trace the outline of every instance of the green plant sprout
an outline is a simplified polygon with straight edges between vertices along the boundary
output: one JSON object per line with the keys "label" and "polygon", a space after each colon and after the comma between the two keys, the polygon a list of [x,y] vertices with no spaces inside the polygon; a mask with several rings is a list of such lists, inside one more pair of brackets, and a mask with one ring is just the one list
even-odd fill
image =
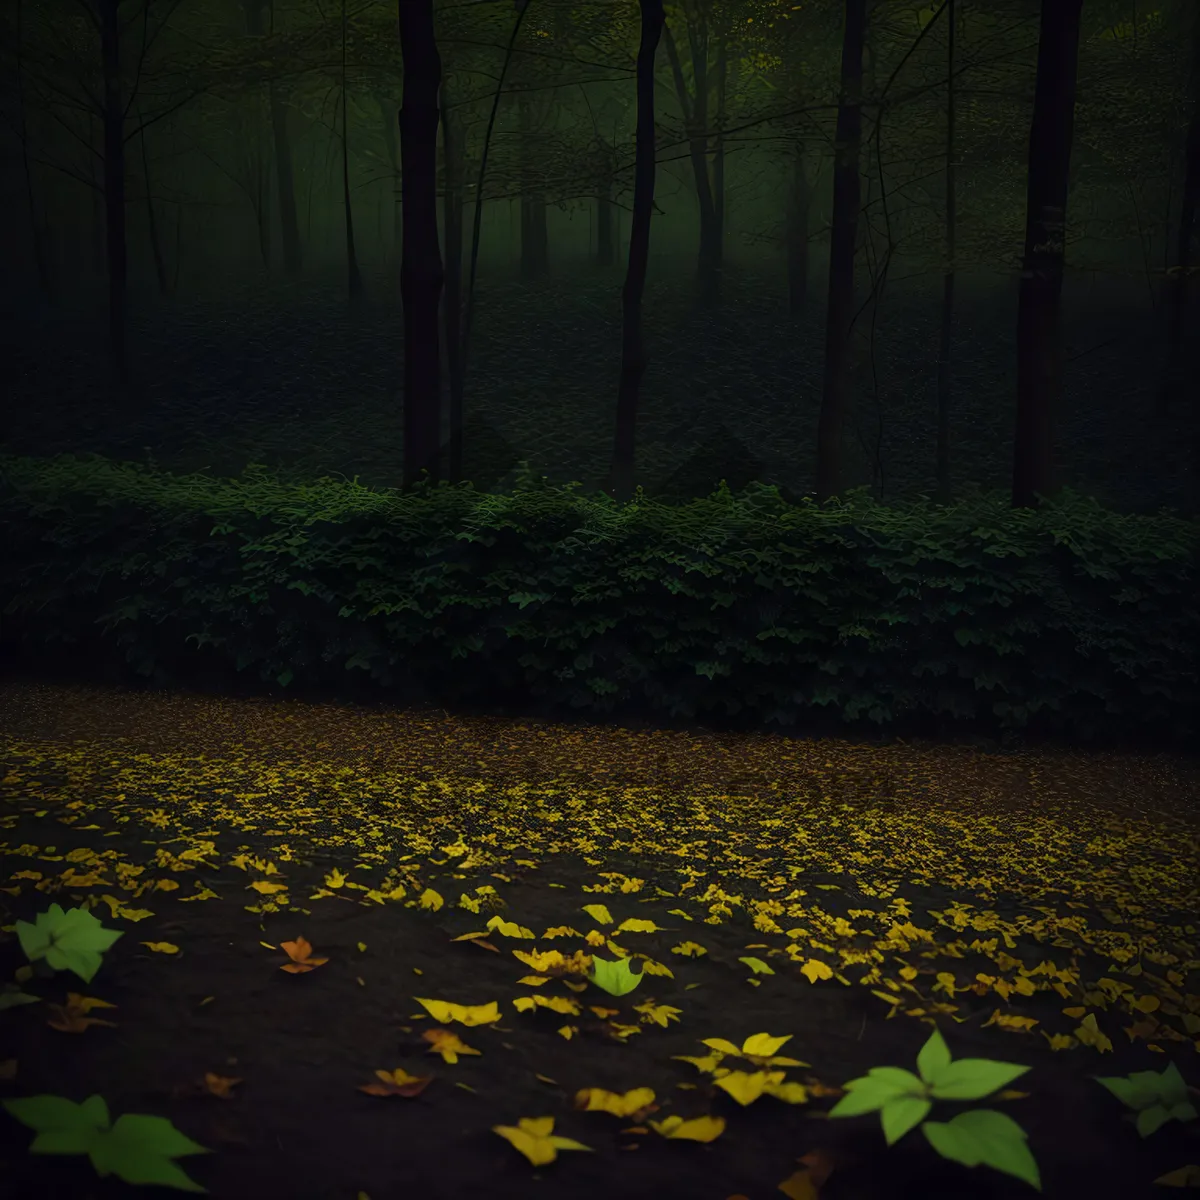
{"label": "green plant sprout", "polygon": [[[1092,1077],[1136,1113],[1135,1126],[1140,1136],[1146,1138],[1169,1120],[1175,1119],[1183,1123],[1197,1119],[1200,1114],[1194,1104],[1187,1099],[1188,1087],[1175,1064],[1171,1063],[1162,1073],[1151,1071],[1135,1072],[1127,1077]],[[1127,1120],[1133,1114],[1125,1114]]]}
{"label": "green plant sprout", "polygon": [[95,1094],[79,1105],[60,1096],[43,1095],[0,1102],[6,1111],[37,1134],[28,1151],[34,1154],[87,1154],[101,1178],[113,1174],[130,1184],[153,1184],[191,1192],[206,1193],[206,1189],[194,1181],[171,1159],[186,1155],[210,1152],[181,1133],[166,1118],[139,1114],[124,1114],[111,1124],[106,1100]]}
{"label": "green plant sprout", "polygon": [[1029,1067],[983,1059],[954,1060],[941,1034],[936,1028],[917,1056],[918,1076],[898,1067],[872,1067],[866,1076],[845,1083],[848,1093],[829,1111],[829,1118],[856,1116],[880,1110],[883,1131],[889,1147],[919,1124],[930,1144],[943,1157],[973,1167],[982,1163],[1022,1180],[1041,1191],[1038,1168],[1026,1144],[1026,1132],[1007,1115],[987,1108],[962,1113],[946,1123],[923,1121],[935,1100],[973,1100],[983,1098],[1025,1073]]}
{"label": "green plant sprout", "polygon": [[100,966],[103,952],[108,949],[123,935],[121,931],[106,930],[89,910],[74,907],[65,912],[58,904],[52,904],[48,911],[37,915],[33,924],[17,920],[16,929],[22,949],[31,963],[44,959],[53,970],[71,970],[86,983],[90,983]]}

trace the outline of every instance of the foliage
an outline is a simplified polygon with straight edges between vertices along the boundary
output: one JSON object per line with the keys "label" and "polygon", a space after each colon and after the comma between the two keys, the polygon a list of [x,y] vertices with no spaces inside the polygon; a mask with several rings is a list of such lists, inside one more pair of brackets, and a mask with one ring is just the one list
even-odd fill
{"label": "foliage", "polygon": [[943,1156],[972,1167],[983,1163],[1020,1178],[1040,1190],[1040,1180],[1037,1167],[1025,1144],[1026,1134],[1010,1117],[994,1110],[978,1110],[962,1113],[945,1123],[923,1121],[935,1100],[976,1100],[993,1093],[1022,1075],[1028,1067],[982,1059],[963,1059],[955,1061],[936,1027],[917,1057],[918,1076],[897,1067],[873,1067],[866,1077],[853,1080],[844,1085],[849,1093],[830,1110],[830,1117],[849,1117],[880,1110],[884,1134],[889,1146],[919,1124],[933,1147]]}
{"label": "foliage", "polygon": [[[262,680],[328,683],[360,669],[385,688],[415,676],[449,700],[522,691],[550,703],[607,713],[635,702],[687,719],[719,710],[786,726],[826,707],[851,720],[901,728],[915,718],[1094,737],[1151,727],[1167,738],[1189,737],[1200,700],[1200,611],[1193,582],[1200,526],[1171,514],[1122,517],[1071,493],[1032,512],[1012,511],[1002,496],[984,496],[944,509],[922,501],[888,509],[855,494],[824,506],[786,503],[775,489],[752,484],[736,497],[723,486],[709,498],[674,507],[639,496],[627,506],[520,477],[508,496],[443,485],[402,495],[324,479],[311,486],[284,486],[252,467],[240,481],[157,476],[136,465],[67,458],[5,461],[0,507],[15,528],[3,593],[8,638],[38,645],[116,646],[140,673],[158,675],[207,647],[238,671],[255,664]],[[446,673],[447,659],[473,668]]]}
{"label": "foliage", "polygon": [[43,1095],[0,1102],[5,1111],[38,1134],[29,1147],[30,1154],[86,1154],[101,1178],[113,1174],[126,1183],[151,1184],[197,1193],[206,1192],[170,1160],[181,1156],[209,1152],[182,1134],[162,1117],[126,1113],[111,1123],[107,1105],[102,1097],[95,1094],[79,1105],[59,1096]]}

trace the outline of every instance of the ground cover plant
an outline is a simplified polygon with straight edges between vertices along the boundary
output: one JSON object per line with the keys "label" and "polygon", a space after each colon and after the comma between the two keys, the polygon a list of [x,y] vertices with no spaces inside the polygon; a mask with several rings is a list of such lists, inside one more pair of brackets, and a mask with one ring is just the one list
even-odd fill
{"label": "ground cover plant", "polygon": [[1200,772],[1187,759],[869,743],[562,724],[310,704],[13,684],[0,691],[0,1102],[0,1190],[16,1196],[124,1197],[140,1172],[143,1196],[202,1187],[215,1197],[750,1197],[1153,1196],[1200,1180],[1198,883],[1200,871]]}

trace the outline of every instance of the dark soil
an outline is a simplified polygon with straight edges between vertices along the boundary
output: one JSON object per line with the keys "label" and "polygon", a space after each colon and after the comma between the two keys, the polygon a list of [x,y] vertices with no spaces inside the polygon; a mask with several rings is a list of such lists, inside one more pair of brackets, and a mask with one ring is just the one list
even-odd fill
{"label": "dark soil", "polygon": [[[0,1096],[104,1094],[114,1117],[127,1111],[160,1114],[213,1153],[180,1159],[180,1166],[219,1200],[384,1200],[390,1196],[765,1199],[809,1161],[824,1167],[821,1200],[1033,1196],[1032,1190],[986,1166],[971,1169],[939,1159],[918,1130],[887,1149],[876,1116],[824,1119],[845,1082],[880,1064],[909,1067],[936,1022],[955,1057],[988,1057],[1033,1068],[1012,1085],[1022,1098],[990,1098],[1025,1129],[1050,1200],[1116,1196],[1130,1200],[1162,1194],[1153,1181],[1200,1159],[1200,1138],[1174,1121],[1144,1141],[1122,1118],[1122,1105],[1088,1076],[1159,1070],[1174,1061],[1192,1086],[1200,1086],[1200,779],[1194,761],[1066,751],[986,754],[968,747],[927,747],[454,716],[186,693],[132,693],[11,681],[0,690],[0,898],[6,923],[94,897],[104,926],[124,930],[90,985],[68,973],[26,986],[46,1002],[0,1013],[0,1063],[17,1060]],[[615,924],[606,928],[620,950],[669,966],[626,996],[519,982],[533,972],[511,952],[590,951],[588,931],[604,927],[581,906],[604,904]],[[700,1039],[792,1038],[779,1052],[805,1064],[786,1077],[809,1086],[807,1102],[793,1106],[766,1095],[743,1108],[694,1066],[672,1057],[707,1052]],[[0,1195],[32,1200],[178,1194],[98,1181],[86,1160],[25,1154],[31,1133],[0,1114]],[[726,1130],[710,1144],[661,1138],[645,1123],[572,1106],[579,1089],[652,1087],[658,1109],[647,1118],[723,1116]],[[523,1117],[554,1116],[554,1132],[591,1146],[536,1169],[491,1129]],[[1079,973],[1060,995],[1034,974],[1035,992],[961,990],[981,972],[1010,981],[1046,960]],[[115,1023],[68,1034],[51,1028],[49,1004],[83,992],[117,1006],[91,1013]],[[472,1005],[498,1001],[501,1020],[472,1028],[433,1020],[415,997]],[[434,1077],[419,1096],[363,1094],[376,1070]],[[894,921],[929,933],[879,951],[880,982],[859,982],[867,965],[853,954],[879,946]],[[283,972],[280,945],[302,935],[327,962],[303,975]],[[481,1053],[445,1063],[421,1036],[438,1024]],[[513,1008],[512,1000],[530,994],[578,999],[578,1015]],[[453,939],[484,930],[493,913],[533,932],[534,941],[493,930],[484,941]],[[0,981],[24,962],[15,936],[0,941]],[[1078,1041],[1083,1012],[1111,1039],[1111,1049]],[[648,1002],[678,1010],[663,1028],[634,1007]],[[482,884],[496,888],[477,915],[458,904]],[[205,1073],[238,1080],[224,1099],[205,1091]],[[807,979],[804,963],[825,963],[848,979]],[[405,886],[404,899],[373,901],[361,889]],[[911,980],[896,1010],[873,993]],[[655,922],[657,931],[612,933],[628,917]],[[1033,1019],[1030,1029],[1003,1028],[993,1014]],[[935,1105],[931,1119],[948,1120],[963,1105]],[[696,959],[672,951],[694,941],[708,951]],[[958,991],[935,991],[939,973],[952,973]],[[286,892],[258,894],[255,880],[286,884]],[[428,888],[446,903],[439,910],[416,901]],[[772,967],[757,977],[741,959],[751,955]],[[960,904],[969,915],[956,929],[949,910]],[[171,942],[179,953],[153,952],[145,943]]]}

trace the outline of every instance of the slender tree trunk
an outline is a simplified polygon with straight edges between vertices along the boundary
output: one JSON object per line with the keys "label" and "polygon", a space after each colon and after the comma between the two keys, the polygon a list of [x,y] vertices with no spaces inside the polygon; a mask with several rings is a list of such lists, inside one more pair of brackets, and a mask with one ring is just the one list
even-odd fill
{"label": "slender tree trunk", "polygon": [[548,239],[546,206],[535,164],[536,151],[533,144],[532,107],[529,98],[523,95],[518,100],[520,139],[521,190],[520,205],[520,274],[522,279],[531,280],[541,278],[548,270]]}
{"label": "slender tree trunk", "polygon": [[724,129],[726,121],[726,95],[728,79],[728,40],[723,34],[718,41],[716,89],[717,93],[716,134],[713,167],[714,222],[715,230],[715,253],[718,271],[723,270],[723,259],[726,225],[725,162],[725,146]]}
{"label": "slender tree trunk", "polygon": [[465,385],[461,338],[462,319],[463,215],[464,204],[463,185],[465,166],[460,130],[452,116],[447,85],[443,80],[441,91],[441,121],[443,144],[445,279],[443,306],[446,354],[450,396],[450,433],[449,476],[452,483],[462,482],[463,458],[464,400]]}
{"label": "slender tree trunk", "polygon": [[[302,259],[295,192],[292,159],[287,117],[287,107],[274,80],[268,80],[267,90],[276,173],[285,273],[295,275],[300,271]],[[263,17],[264,7],[271,6],[273,27],[273,0],[245,0],[244,7],[248,34],[261,36],[268,32]]]}
{"label": "slender tree trunk", "polygon": [[945,256],[937,386],[937,438],[936,461],[937,497],[940,504],[949,504],[952,496],[950,473],[950,362],[955,291],[956,215],[955,149],[956,126],[955,62],[956,16],[955,0],[947,0],[947,104],[945,190]]}
{"label": "slender tree trunk", "polygon": [[707,160],[707,32],[705,26],[697,33],[688,28],[695,85],[694,103],[690,100],[676,44],[670,26],[665,26],[663,39],[667,52],[686,129],[699,211],[700,239],[697,266],[697,295],[702,306],[717,304],[720,297],[720,244],[716,207],[710,183]]}
{"label": "slender tree trunk", "polygon": [[1039,495],[1051,495],[1055,489],[1053,454],[1053,418],[1061,396],[1063,371],[1060,307],[1064,262],[1067,198],[1072,144],[1082,0],[1042,0],[1036,85],[1029,147],[1026,234],[1018,304],[1017,354],[1018,358],[1017,409],[1014,445],[1012,506],[1034,507]]}
{"label": "slender tree trunk", "polygon": [[[1167,274],[1167,357],[1166,370],[1158,393],[1157,414],[1166,416],[1174,392],[1184,386],[1185,370],[1183,360],[1184,338],[1189,300],[1190,278],[1196,269],[1193,265],[1193,239],[1200,222],[1200,7],[1193,16],[1189,89],[1191,108],[1184,153],[1184,180],[1176,237],[1175,262]],[[1190,387],[1195,396],[1197,375],[1193,370]]]}
{"label": "slender tree trunk", "polygon": [[104,184],[109,350],[111,374],[114,382],[123,386],[129,382],[127,334],[127,248],[124,129],[124,108],[120,77],[120,23],[117,0],[101,0],[98,4],[101,30],[102,71],[104,94],[103,132],[104,144]]}
{"label": "slender tree trunk", "polygon": [[839,493],[842,485],[842,438],[850,400],[849,355],[850,328],[853,317],[855,252],[860,201],[859,157],[861,137],[861,101],[867,0],[845,0],[845,19],[842,45],[840,94],[835,136],[835,156],[823,391],[819,423],[816,486],[818,499],[823,501]]}
{"label": "slender tree trunk", "polygon": [[399,114],[403,216],[401,287],[404,328],[404,489],[410,489],[418,482],[421,470],[429,470],[431,483],[438,480],[440,420],[439,301],[444,279],[437,224],[437,165],[438,103],[442,66],[435,35],[432,0],[398,0],[398,23],[403,69],[402,105]]}
{"label": "slender tree trunk", "polygon": [[793,148],[793,174],[792,185],[787,198],[786,221],[786,259],[789,296],[789,310],[794,315],[802,315],[806,307],[809,267],[809,231],[810,193],[805,170],[803,142],[797,139]]}
{"label": "slender tree trunk", "polygon": [[276,173],[277,193],[281,222],[282,246],[285,272],[289,275],[299,274],[302,264],[302,248],[298,222],[290,139],[288,128],[288,109],[274,82],[268,82],[268,97],[271,116]]}
{"label": "slender tree trunk", "polygon": [[656,162],[654,95],[655,54],[665,21],[662,0],[639,0],[641,34],[636,66],[637,105],[633,210],[626,278],[622,294],[622,347],[614,451],[610,480],[611,492],[620,503],[628,502],[634,495],[636,418],[640,384],[646,365],[641,323],[641,307],[647,270]]}
{"label": "slender tree trunk", "polygon": [[[171,293],[155,210],[149,168],[145,132],[143,128],[139,135],[140,143],[147,214],[148,231],[159,294],[165,299]],[[139,123],[141,118],[139,109]]]}
{"label": "slender tree trunk", "polygon": [[32,249],[42,291],[48,301],[54,302],[56,298],[54,280],[47,251],[46,223],[39,216],[34,196],[31,164],[29,154],[29,138],[24,90],[23,49],[23,0],[16,0],[15,35],[15,77],[19,115],[19,137]]}
{"label": "slender tree trunk", "polygon": [[348,95],[346,83],[346,2],[342,0],[341,11],[342,29],[341,50],[342,54],[341,73],[341,118],[342,167],[346,247],[348,278],[348,299],[353,306],[361,299],[364,289],[356,255],[348,158]]}
{"label": "slender tree trunk", "polygon": [[400,177],[395,116],[396,110],[392,108],[386,98],[381,95],[377,98],[383,123],[388,160],[392,170],[392,179],[389,186],[389,196],[393,217],[392,232],[391,263],[398,269],[402,239],[402,207],[400,203],[399,189]]}

